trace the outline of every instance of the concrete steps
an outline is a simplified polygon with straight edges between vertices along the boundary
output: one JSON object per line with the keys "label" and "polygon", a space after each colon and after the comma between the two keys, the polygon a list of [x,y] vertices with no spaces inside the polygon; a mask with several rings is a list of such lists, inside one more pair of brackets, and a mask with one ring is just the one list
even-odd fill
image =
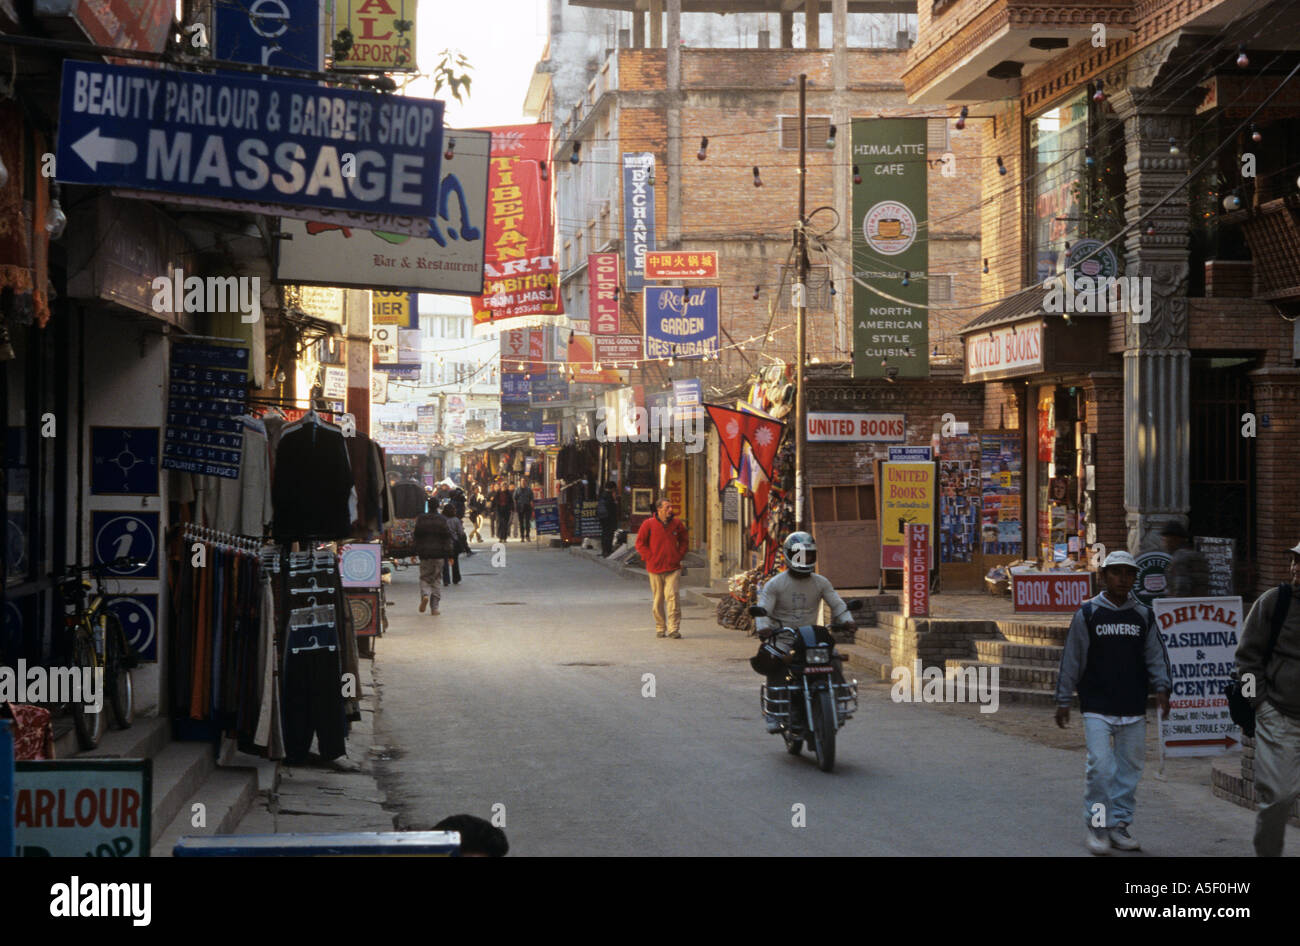
{"label": "concrete steps", "polygon": [[[258,794],[257,770],[253,768],[213,768],[188,796],[181,799],[174,817],[161,828],[155,828],[151,855],[155,857],[170,857],[176,844],[184,836],[231,834],[251,807]],[[195,804],[202,804],[203,826],[195,826]]]}
{"label": "concrete steps", "polygon": [[993,667],[997,669],[997,682],[999,687],[1007,686],[1055,693],[1058,674],[1057,669],[1049,669],[1031,665],[1012,663],[990,663],[978,660],[950,659],[945,662],[945,671],[969,668],[988,668]]}
{"label": "concrete steps", "polygon": [[1068,625],[1061,625],[1014,620],[995,621],[997,630],[1009,643],[1033,646],[1051,646],[1060,647],[1064,645],[1068,629]]}
{"label": "concrete steps", "polygon": [[1054,669],[1059,667],[1063,647],[1054,645],[1030,645],[995,639],[975,641],[976,658],[983,663],[1008,663]]}

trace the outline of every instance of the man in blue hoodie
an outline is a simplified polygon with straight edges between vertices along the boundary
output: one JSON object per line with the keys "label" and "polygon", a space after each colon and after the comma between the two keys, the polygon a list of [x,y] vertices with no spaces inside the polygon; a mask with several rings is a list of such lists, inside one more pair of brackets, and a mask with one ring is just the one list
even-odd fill
{"label": "man in blue hoodie", "polygon": [[1128,552],[1115,551],[1106,558],[1100,573],[1103,590],[1076,611],[1068,631],[1058,674],[1056,724],[1063,729],[1068,723],[1072,698],[1077,688],[1084,724],[1087,753],[1085,795],[1086,846],[1093,855],[1107,855],[1113,847],[1124,851],[1141,849],[1128,830],[1133,814],[1136,790],[1144,765],[1148,688],[1154,686],[1162,719],[1168,716],[1171,675],[1168,656],[1153,615],[1131,592],[1139,569]]}

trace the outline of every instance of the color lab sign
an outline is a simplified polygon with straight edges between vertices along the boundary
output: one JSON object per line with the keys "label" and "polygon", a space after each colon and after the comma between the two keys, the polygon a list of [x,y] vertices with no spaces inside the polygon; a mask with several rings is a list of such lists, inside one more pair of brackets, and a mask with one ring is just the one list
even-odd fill
{"label": "color lab sign", "polygon": [[1051,612],[1074,611],[1092,596],[1092,578],[1089,572],[1055,574],[1013,573],[1014,611],[1019,612]]}
{"label": "color lab sign", "polygon": [[908,524],[932,525],[934,518],[934,501],[935,467],[933,463],[896,463],[886,462],[881,465],[882,488],[881,493],[881,567],[885,569],[902,569],[905,565],[905,530]]}
{"label": "color lab sign", "polygon": [[147,857],[150,841],[151,783],[151,760],[64,760],[15,763],[15,820],[17,852],[20,856],[63,857]]}

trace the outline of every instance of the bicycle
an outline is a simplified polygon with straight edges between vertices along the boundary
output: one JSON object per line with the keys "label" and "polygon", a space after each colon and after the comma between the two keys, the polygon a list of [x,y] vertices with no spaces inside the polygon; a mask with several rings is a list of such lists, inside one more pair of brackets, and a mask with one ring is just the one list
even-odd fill
{"label": "bicycle", "polygon": [[[105,572],[111,569],[119,570],[139,565],[137,561],[121,558],[113,562],[97,566],[71,566],[63,577],[54,577],[55,587],[61,590],[65,605],[64,627],[71,631],[70,666],[80,671],[89,669],[93,675],[102,670],[102,680],[119,729],[128,729],[134,721],[133,686],[130,672],[138,663],[138,657],[131,648],[120,620],[106,608],[109,600],[104,588]],[[79,745],[83,751],[96,748],[103,734],[104,711],[93,712],[84,700],[69,704]],[[94,587],[81,577],[86,573],[94,578]]]}

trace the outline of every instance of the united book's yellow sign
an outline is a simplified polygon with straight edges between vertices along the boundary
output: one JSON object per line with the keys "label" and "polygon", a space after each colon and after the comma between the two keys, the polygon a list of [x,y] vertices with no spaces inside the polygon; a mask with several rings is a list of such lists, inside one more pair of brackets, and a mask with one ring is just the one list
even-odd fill
{"label": "united book's yellow sign", "polygon": [[906,543],[904,529],[909,522],[934,526],[935,466],[930,463],[886,462],[881,465],[880,501],[881,507],[880,535],[882,550],[882,569],[901,569],[904,563]]}
{"label": "united book's yellow sign", "polygon": [[358,69],[387,72],[416,70],[415,45],[416,0],[337,0],[336,40],[342,40],[344,27],[350,32],[351,46],[343,55],[336,54],[334,65],[335,69]]}

